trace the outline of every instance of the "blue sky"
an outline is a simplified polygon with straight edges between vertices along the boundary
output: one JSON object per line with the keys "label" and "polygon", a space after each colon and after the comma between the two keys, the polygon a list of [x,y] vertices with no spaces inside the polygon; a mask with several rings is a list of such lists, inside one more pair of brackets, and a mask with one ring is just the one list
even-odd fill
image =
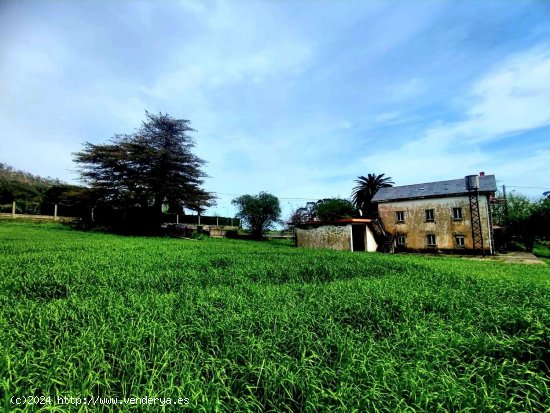
{"label": "blue sky", "polygon": [[481,171],[496,174],[499,183],[536,198],[550,188],[550,2],[514,1],[387,1],[169,1],[0,1],[0,161],[33,173],[78,182],[71,154],[81,149],[83,142],[103,143],[116,133],[130,133],[140,126],[145,110],[166,112],[177,118],[189,119],[196,130],[196,153],[208,162],[205,189],[219,193],[218,206],[209,212],[224,215],[235,213],[230,201],[236,195],[267,191],[279,196],[286,212],[316,198],[349,196],[357,176],[372,172],[389,174],[398,185],[457,178]]}

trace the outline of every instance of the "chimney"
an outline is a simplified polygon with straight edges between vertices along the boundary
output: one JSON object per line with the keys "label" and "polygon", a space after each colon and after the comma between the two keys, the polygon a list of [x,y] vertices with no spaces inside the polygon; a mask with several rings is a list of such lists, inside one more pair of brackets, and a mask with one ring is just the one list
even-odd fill
{"label": "chimney", "polygon": [[479,176],[481,177],[485,176],[485,172],[479,172]]}

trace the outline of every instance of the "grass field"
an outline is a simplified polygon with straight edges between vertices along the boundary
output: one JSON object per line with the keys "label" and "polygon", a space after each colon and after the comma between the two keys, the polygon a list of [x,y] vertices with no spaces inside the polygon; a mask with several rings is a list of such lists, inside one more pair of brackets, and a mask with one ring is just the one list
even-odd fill
{"label": "grass field", "polygon": [[535,246],[533,250],[533,253],[538,257],[549,265],[550,265],[550,242],[548,241],[544,242],[540,241],[540,242],[535,243]]}
{"label": "grass field", "polygon": [[[253,242],[211,239],[191,240],[127,237],[74,231],[58,225],[0,222],[0,405],[6,411],[78,411],[160,411],[161,405],[58,405],[57,397],[121,397],[187,399],[188,404],[162,406],[165,411],[405,411],[548,411],[550,376],[550,267],[518,265],[453,258],[395,256],[375,254],[295,249],[285,242]],[[50,397],[50,402],[41,406],[13,403],[13,397]]]}

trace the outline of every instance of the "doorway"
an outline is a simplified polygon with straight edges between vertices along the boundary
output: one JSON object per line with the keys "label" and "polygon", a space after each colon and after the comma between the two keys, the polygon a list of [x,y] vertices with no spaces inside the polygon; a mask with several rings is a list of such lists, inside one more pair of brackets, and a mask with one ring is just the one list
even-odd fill
{"label": "doorway", "polygon": [[365,251],[366,225],[352,225],[352,235],[353,247],[353,251]]}

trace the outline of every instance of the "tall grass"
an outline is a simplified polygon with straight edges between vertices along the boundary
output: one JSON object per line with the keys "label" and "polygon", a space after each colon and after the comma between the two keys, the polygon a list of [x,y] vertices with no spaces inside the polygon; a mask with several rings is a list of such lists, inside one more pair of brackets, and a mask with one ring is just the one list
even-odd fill
{"label": "tall grass", "polygon": [[[0,223],[0,403],[4,410],[18,410],[10,401],[12,396],[72,396],[189,398],[188,406],[162,406],[165,411],[403,411],[547,411],[550,357],[550,269],[545,266],[529,266],[446,258],[413,257],[297,249],[286,244],[207,239],[201,241],[126,237],[73,231],[53,224]],[[24,406],[20,410],[68,411],[159,411],[160,406]]]}

